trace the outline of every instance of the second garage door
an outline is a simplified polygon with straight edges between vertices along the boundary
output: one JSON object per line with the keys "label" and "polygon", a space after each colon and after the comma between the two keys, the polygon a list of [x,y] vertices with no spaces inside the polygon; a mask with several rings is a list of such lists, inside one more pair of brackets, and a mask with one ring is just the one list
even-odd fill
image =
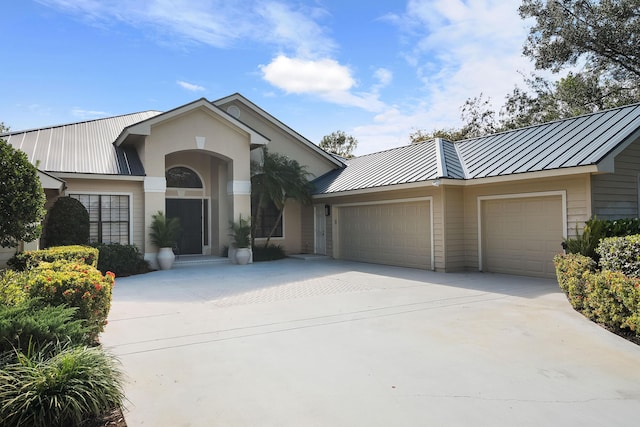
{"label": "second garage door", "polygon": [[338,257],[342,259],[399,266],[427,269],[431,269],[431,222],[429,201],[363,205],[339,207],[338,212]]}
{"label": "second garage door", "polygon": [[531,197],[485,200],[482,201],[482,270],[500,273],[552,278],[556,275],[552,259],[560,251],[563,238],[562,196],[550,196],[548,197]]}

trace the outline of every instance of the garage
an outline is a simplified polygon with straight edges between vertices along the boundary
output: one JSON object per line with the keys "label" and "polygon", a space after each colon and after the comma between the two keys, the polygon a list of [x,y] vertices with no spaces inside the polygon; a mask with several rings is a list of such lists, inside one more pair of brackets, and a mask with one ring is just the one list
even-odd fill
{"label": "garage", "polygon": [[552,258],[560,252],[564,233],[563,196],[547,196],[485,199],[481,201],[481,270],[490,272],[552,278],[556,277]]}
{"label": "garage", "polygon": [[337,220],[338,258],[356,261],[425,269],[432,269],[431,217],[430,200],[421,200],[421,201],[367,204],[348,206],[342,206],[337,209]]}

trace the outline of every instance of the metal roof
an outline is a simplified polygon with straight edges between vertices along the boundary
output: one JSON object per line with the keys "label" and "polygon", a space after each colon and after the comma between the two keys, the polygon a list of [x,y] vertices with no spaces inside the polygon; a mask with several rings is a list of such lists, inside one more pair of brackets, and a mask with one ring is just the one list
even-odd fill
{"label": "metal roof", "polygon": [[453,143],[437,139],[368,155],[349,160],[346,168],[333,171],[315,180],[316,194],[323,194],[433,180],[443,178],[468,180],[591,165],[596,165],[632,136],[640,137],[640,103],[580,116]]}
{"label": "metal roof", "polygon": [[10,144],[26,153],[31,163],[38,166],[40,170],[48,172],[65,172],[114,175],[144,175],[144,169],[135,149],[128,147],[115,147],[113,143],[123,129],[128,126],[153,117],[161,113],[157,111],[142,112],[101,119],[4,134],[0,135],[4,139]]}

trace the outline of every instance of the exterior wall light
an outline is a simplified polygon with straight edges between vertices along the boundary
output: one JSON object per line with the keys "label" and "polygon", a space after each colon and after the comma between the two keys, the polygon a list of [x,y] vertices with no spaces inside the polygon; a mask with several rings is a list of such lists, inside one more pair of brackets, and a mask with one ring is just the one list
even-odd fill
{"label": "exterior wall light", "polygon": [[325,211],[325,216],[330,216],[331,214],[331,206],[327,204],[326,203],[324,207]]}

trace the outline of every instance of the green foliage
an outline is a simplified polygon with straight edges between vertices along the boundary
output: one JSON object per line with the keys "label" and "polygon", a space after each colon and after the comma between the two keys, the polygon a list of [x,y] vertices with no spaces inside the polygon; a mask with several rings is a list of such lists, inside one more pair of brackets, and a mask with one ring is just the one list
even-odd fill
{"label": "green foliage", "polygon": [[70,197],[61,197],[56,201],[49,214],[45,230],[45,235],[47,246],[85,245],[89,242],[90,228],[89,214],[83,204],[77,199]]}
{"label": "green foliage", "polygon": [[150,228],[150,236],[151,242],[159,248],[170,247],[174,246],[181,229],[179,218],[176,217],[172,218],[167,218],[162,211],[159,211],[152,216],[152,222]]}
{"label": "green foliage", "polygon": [[531,0],[524,0],[519,9],[522,19],[534,18],[535,22],[531,28],[523,53],[535,61],[536,68],[557,72],[566,67],[573,67],[580,61],[586,62],[588,68],[607,71],[613,78],[621,82],[636,81],[640,80],[640,58],[637,53],[637,48],[640,44],[640,24],[637,0],[557,0],[553,1]]}
{"label": "green foliage", "polygon": [[7,247],[15,247],[21,241],[33,241],[41,235],[41,223],[46,213],[44,207],[46,201],[44,193],[38,177],[37,169],[29,161],[25,153],[14,148],[4,140],[0,139],[0,196],[0,246]]}
{"label": "green foliage", "polygon": [[148,263],[144,258],[143,255],[135,245],[124,245],[117,243],[111,243],[107,244],[93,244],[98,249],[99,253],[97,268],[104,274],[110,271],[114,273],[117,277],[121,277],[126,276],[144,273],[150,271]]}
{"label": "green foliage", "polygon": [[34,351],[43,352],[50,343],[69,342],[75,344],[90,344],[87,340],[87,329],[82,325],[82,320],[74,319],[77,308],[44,305],[38,299],[31,299],[14,306],[8,306],[0,305],[0,352],[31,348]]}
{"label": "green foliage", "polygon": [[284,250],[281,245],[270,245],[266,247],[261,246],[253,248],[253,262],[268,261],[282,259],[286,257]]}
{"label": "green foliage", "polygon": [[244,218],[240,214],[238,222],[231,222],[230,228],[231,230],[231,237],[233,238],[234,242],[236,248],[246,248],[250,247],[251,239],[251,230],[252,230],[250,221]]}
{"label": "green foliage", "polygon": [[339,130],[323,137],[319,145],[319,147],[329,152],[345,158],[350,158],[354,156],[352,154],[358,143],[357,139],[350,135],[348,135],[343,131]]}
{"label": "green foliage", "polygon": [[569,253],[581,254],[589,257],[597,261],[599,257],[596,251],[596,249],[601,239],[605,237],[606,228],[604,221],[594,218],[587,221],[584,226],[582,234],[576,231],[576,237],[564,240],[566,251]]}
{"label": "green foliage", "polygon": [[605,238],[600,243],[596,250],[600,258],[599,263],[600,267],[604,270],[618,271],[629,277],[640,277],[640,235],[634,235],[630,236]]}
{"label": "green foliage", "polygon": [[636,218],[628,219],[607,220],[603,221],[604,233],[606,237],[615,237],[632,235],[636,234],[640,234],[640,219]]}
{"label": "green foliage", "polygon": [[21,271],[38,266],[41,262],[54,262],[64,260],[74,262],[83,263],[93,267],[97,267],[99,253],[97,249],[89,246],[72,245],[72,246],[51,247],[46,249],[34,251],[28,251],[17,254],[7,262],[12,268]]}
{"label": "green foliage", "polygon": [[25,286],[28,280],[28,273],[24,272],[19,272],[11,270],[5,270],[0,273],[0,305],[13,306],[20,304],[28,299],[28,294],[25,288]]}
{"label": "green foliage", "polygon": [[50,357],[42,353],[29,353],[17,352],[13,360],[0,367],[0,399],[3,403],[0,407],[0,418],[4,421],[2,425],[27,427],[73,427],[78,426],[111,410],[122,406],[124,397],[122,373],[115,358],[99,348],[75,347],[58,347],[48,353],[54,354]]}
{"label": "green foliage", "polygon": [[569,254],[565,255],[555,255],[554,260],[557,278],[560,287],[576,310],[581,310],[585,308],[585,304],[588,291],[586,285],[588,274],[595,270],[596,264],[594,260],[586,256],[578,254]]}
{"label": "green foliage", "polygon": [[33,269],[33,273],[29,279],[28,286],[29,297],[40,298],[43,303],[51,305],[60,305],[64,304],[78,309],[75,315],[75,319],[82,319],[84,324],[88,329],[90,339],[96,339],[99,333],[103,331],[110,308],[112,291],[114,284],[114,274],[110,272],[103,276],[95,267],[77,262],[61,261],[51,263],[43,262]]}
{"label": "green foliage", "polygon": [[618,271],[593,271],[595,263],[590,258],[579,255],[558,255],[554,259],[558,281],[573,307],[589,318],[610,328],[616,330],[628,329],[640,337],[640,279],[626,276]]}
{"label": "green foliage", "polygon": [[[297,161],[277,153],[271,153],[264,147],[262,163],[251,161],[251,191],[254,198],[251,203],[256,203],[252,210],[254,216],[251,220],[253,225],[261,224],[262,211],[271,202],[280,211],[267,238],[264,246],[267,247],[272,236],[282,216],[285,205],[288,200],[294,200],[304,204],[311,203],[312,186],[308,180],[309,173],[305,166],[300,165]],[[253,229],[251,246],[255,246],[256,233]]]}

